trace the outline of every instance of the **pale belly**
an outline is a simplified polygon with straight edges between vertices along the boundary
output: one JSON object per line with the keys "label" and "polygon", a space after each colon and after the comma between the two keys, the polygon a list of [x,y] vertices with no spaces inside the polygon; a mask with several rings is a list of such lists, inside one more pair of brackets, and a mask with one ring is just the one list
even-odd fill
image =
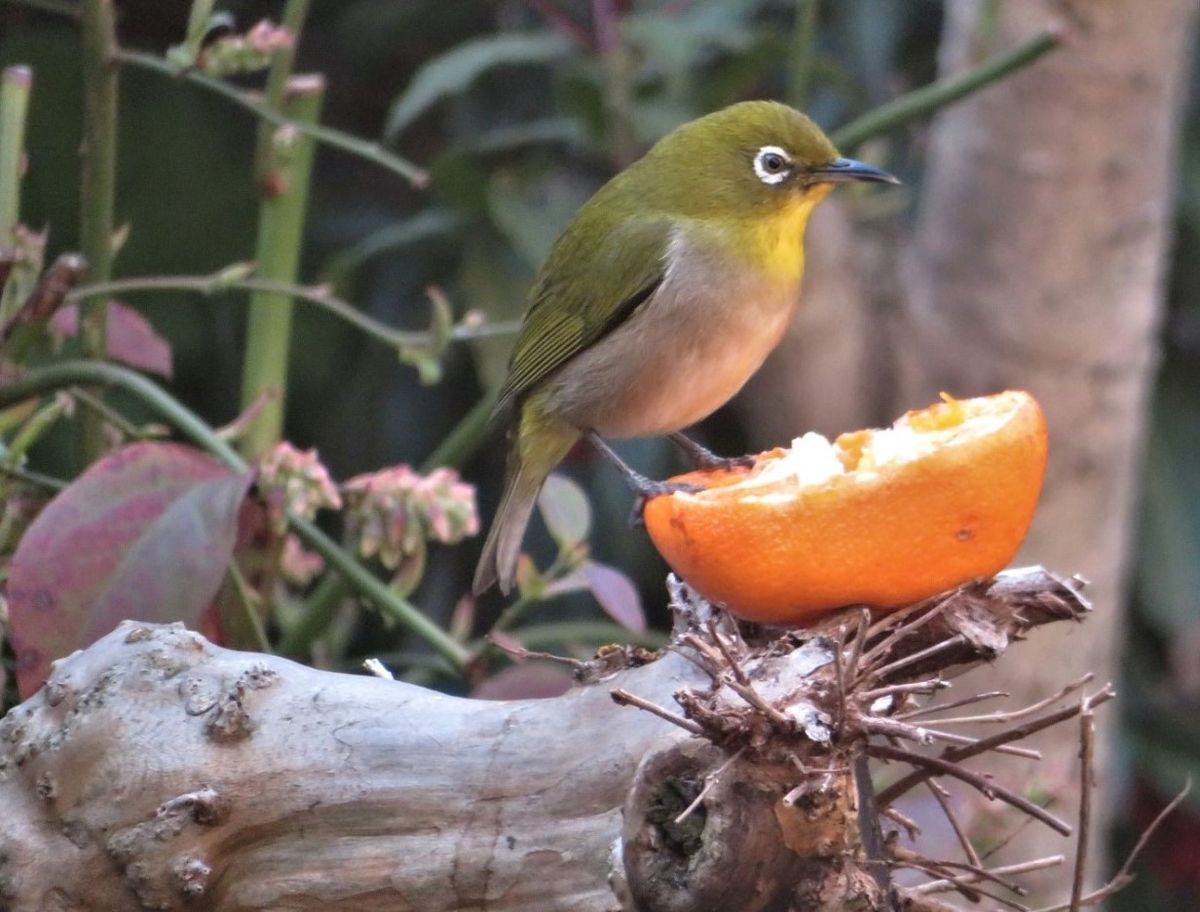
{"label": "pale belly", "polygon": [[539,396],[548,409],[579,429],[591,429],[605,437],[620,438],[660,435],[682,429],[706,417],[730,399],[758,369],[786,331],[798,300],[798,283],[745,279],[733,281],[722,275],[711,281],[672,282],[670,278],[631,318],[591,348],[576,357],[546,382]]}

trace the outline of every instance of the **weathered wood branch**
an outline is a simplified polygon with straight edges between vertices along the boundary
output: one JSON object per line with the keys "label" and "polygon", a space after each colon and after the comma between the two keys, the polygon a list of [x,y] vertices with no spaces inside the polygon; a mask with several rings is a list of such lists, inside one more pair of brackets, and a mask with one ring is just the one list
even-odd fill
{"label": "weathered wood branch", "polygon": [[[889,724],[888,735],[924,740],[922,730],[892,717],[914,706],[930,677],[993,658],[1035,626],[1087,613],[1076,587],[1035,568],[1002,575],[870,624],[868,615],[855,608],[810,631],[748,631],[677,591],[680,620],[672,649],[647,664],[639,653],[610,650],[582,670],[580,684],[559,699],[489,703],[450,697],[402,683],[316,671],[278,658],[223,650],[182,628],[127,623],[86,650],[57,663],[45,688],[0,721],[0,909],[377,910],[670,910],[879,910],[887,908],[876,872],[896,860],[866,857],[854,773],[873,724]],[[613,700],[617,690],[686,718],[685,726]],[[909,908],[934,908],[924,896],[904,894]]]}

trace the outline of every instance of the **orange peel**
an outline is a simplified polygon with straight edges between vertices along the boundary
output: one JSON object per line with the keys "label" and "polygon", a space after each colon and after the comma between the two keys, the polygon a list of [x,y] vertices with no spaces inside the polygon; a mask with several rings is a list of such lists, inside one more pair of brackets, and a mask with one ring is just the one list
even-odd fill
{"label": "orange peel", "polygon": [[752,467],[691,472],[671,480],[705,487],[704,491],[657,496],[645,504],[644,519],[653,542],[673,570],[701,594],[741,618],[763,623],[795,626],[852,603],[891,610],[937,594],[973,578],[994,575],[1013,558],[1030,525],[1042,485],[1047,457],[1047,431],[1043,411],[1030,393],[1007,391],[962,401],[943,395],[943,401],[905,414],[889,428],[845,433],[832,442],[811,432],[793,441],[792,447],[760,453]]}

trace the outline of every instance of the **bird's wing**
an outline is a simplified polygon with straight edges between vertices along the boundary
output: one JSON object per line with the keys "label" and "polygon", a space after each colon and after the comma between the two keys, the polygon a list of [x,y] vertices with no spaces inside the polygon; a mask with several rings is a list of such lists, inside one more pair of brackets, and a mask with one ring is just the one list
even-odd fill
{"label": "bird's wing", "polygon": [[[501,409],[538,385],[549,375],[625,321],[657,289],[665,275],[673,223],[663,218],[634,218],[603,232],[598,242],[580,241],[580,235],[568,233],[552,250],[537,279],[531,295],[531,301],[511,357],[509,371],[497,408]],[[585,238],[594,233],[580,232]]]}

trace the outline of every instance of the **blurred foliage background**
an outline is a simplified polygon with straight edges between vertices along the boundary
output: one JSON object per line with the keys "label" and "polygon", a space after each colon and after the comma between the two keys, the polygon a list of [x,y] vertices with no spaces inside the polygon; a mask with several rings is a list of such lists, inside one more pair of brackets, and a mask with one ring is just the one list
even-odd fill
{"label": "blurred foliage background", "polygon": [[[429,188],[419,191],[367,161],[319,147],[301,271],[304,282],[326,282],[369,314],[394,326],[418,329],[429,324],[428,285],[443,289],[458,315],[477,309],[496,322],[518,317],[535,268],[571,214],[602,182],[679,123],[745,97],[775,97],[803,106],[824,126],[840,124],[934,77],[944,8],[938,0],[852,0],[823,4],[815,27],[816,57],[803,63],[793,51],[807,39],[804,0],[610,0],[594,3],[581,0],[315,0],[299,51],[297,72],[322,72],[328,84],[322,122],[384,142],[431,172]],[[1182,139],[1169,315],[1161,330],[1164,358],[1156,395],[1125,662],[1123,750],[1134,786],[1121,842],[1152,814],[1162,782],[1176,783],[1182,770],[1200,771],[1200,433],[1200,80],[1197,74]],[[247,257],[255,235],[254,119],[191,85],[128,66],[122,70],[117,221],[131,227],[116,264],[116,275],[206,274]],[[501,337],[450,348],[442,382],[424,385],[413,368],[398,365],[395,353],[318,310],[297,308],[285,436],[300,447],[316,447],[337,479],[386,465],[424,463],[501,375],[510,339]],[[0,64],[27,63],[35,73],[21,216],[28,225],[50,228],[47,259],[78,248],[81,78],[77,24],[22,3],[0,2]],[[156,293],[130,299],[174,347],[174,392],[216,426],[237,413],[244,304],[235,296]],[[615,474],[580,450],[565,468],[589,490],[595,516],[593,550],[635,579],[653,624],[664,624],[663,566],[641,531],[625,528],[629,496]],[[1173,909],[1200,884],[1200,803],[1171,822],[1173,851],[1154,854],[1155,875],[1121,896],[1119,905]],[[127,0],[118,4],[122,45],[161,53],[185,33],[190,5],[182,0]],[[445,622],[468,583],[477,545],[434,549],[416,600],[426,612]],[[916,188],[921,184],[925,121],[890,134],[868,153]],[[499,434],[474,452],[452,453],[465,477],[478,485],[482,517],[494,510],[504,458]],[[366,614],[348,632],[347,656],[395,652],[401,636]],[[728,410],[707,421],[701,434],[718,452],[743,453],[749,433]],[[660,477],[680,467],[675,453],[655,440],[620,448],[643,471]],[[279,2],[233,0],[220,5],[241,28],[281,12]],[[62,435],[42,443],[37,462],[52,474],[69,472]],[[534,609],[548,617],[595,616],[589,598]],[[903,227],[913,193],[873,216]],[[529,547],[546,560],[554,543],[539,529]],[[485,618],[501,610],[494,595],[479,608]],[[613,31],[593,27],[597,10],[608,16]]]}

